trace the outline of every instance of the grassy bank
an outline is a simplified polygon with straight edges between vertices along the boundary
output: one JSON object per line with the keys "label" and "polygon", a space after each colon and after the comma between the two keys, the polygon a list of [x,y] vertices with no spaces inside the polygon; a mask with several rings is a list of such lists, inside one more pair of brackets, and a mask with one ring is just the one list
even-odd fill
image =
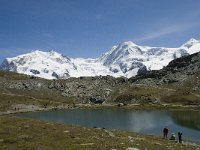
{"label": "grassy bank", "polygon": [[0,149],[5,150],[5,149],[10,150],[14,149],[16,150],[31,149],[54,150],[71,149],[69,150],[78,149],[119,149],[136,148],[142,150],[146,149],[148,150],[173,149],[180,150],[178,149],[187,150],[189,149],[194,150],[199,148],[194,146],[175,143],[167,140],[162,139],[161,137],[157,137],[148,135],[143,135],[135,133],[131,133],[123,131],[118,131],[102,129],[88,128],[70,125],[66,125],[27,119],[23,119],[12,116],[0,116]]}

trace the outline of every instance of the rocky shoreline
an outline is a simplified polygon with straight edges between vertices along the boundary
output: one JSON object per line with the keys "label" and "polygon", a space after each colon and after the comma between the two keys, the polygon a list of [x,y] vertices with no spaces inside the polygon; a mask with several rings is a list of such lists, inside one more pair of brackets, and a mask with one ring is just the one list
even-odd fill
{"label": "rocky shoreline", "polygon": [[194,106],[188,105],[180,105],[162,104],[158,105],[152,104],[142,104],[144,105],[136,104],[124,105],[123,103],[115,104],[85,104],[79,103],[81,104],[67,105],[61,105],[54,107],[53,106],[45,108],[40,107],[33,105],[27,105],[21,104],[15,105],[13,109],[12,110],[8,110],[4,112],[0,112],[0,115],[4,115],[13,114],[30,112],[45,111],[50,111],[48,110],[56,111],[64,109],[86,109],[84,108],[91,109],[119,109],[138,110],[185,110],[196,111],[200,111],[200,105],[192,105]]}

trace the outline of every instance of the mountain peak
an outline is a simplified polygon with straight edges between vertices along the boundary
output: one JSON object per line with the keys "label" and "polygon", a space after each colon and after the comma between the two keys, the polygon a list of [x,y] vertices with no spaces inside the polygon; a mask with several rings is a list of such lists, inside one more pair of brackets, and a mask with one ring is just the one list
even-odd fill
{"label": "mountain peak", "polygon": [[187,42],[193,42],[191,43],[199,42],[199,40],[192,38]]}
{"label": "mountain peak", "polygon": [[39,54],[42,53],[46,53],[44,51],[37,49],[36,50],[32,50],[31,53]]}
{"label": "mountain peak", "polygon": [[26,55],[38,57],[48,57],[59,58],[64,57],[68,58],[68,57],[61,54],[53,50],[46,51],[38,50],[32,50],[34,51],[30,51],[32,52],[24,55]]}
{"label": "mountain peak", "polygon": [[192,38],[189,40],[184,44],[181,46],[189,48],[193,46],[194,44],[199,43],[200,43],[200,41],[193,38]]}
{"label": "mountain peak", "polygon": [[131,41],[125,41],[127,42],[123,42],[118,45],[123,46],[131,46],[129,47],[133,46],[131,47],[137,46],[139,46]]}
{"label": "mountain peak", "polygon": [[46,53],[51,54],[57,54],[59,53],[53,50],[45,51],[37,49],[36,50],[32,50],[31,53],[39,54],[43,54],[45,53],[48,54]]}

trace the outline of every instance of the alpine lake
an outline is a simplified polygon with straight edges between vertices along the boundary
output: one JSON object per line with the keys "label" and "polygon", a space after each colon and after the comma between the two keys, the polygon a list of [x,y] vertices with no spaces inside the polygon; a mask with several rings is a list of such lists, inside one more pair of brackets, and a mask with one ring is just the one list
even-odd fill
{"label": "alpine lake", "polygon": [[169,130],[168,138],[173,133],[175,133],[177,138],[178,131],[182,133],[183,141],[187,141],[197,143],[195,144],[200,144],[200,111],[189,111],[183,110],[179,111],[161,110],[137,110],[115,109],[93,109],[69,109],[53,111],[34,112],[24,113],[18,114],[17,116],[25,118],[30,118],[59,123],[80,125],[80,126],[100,128],[112,129],[129,131],[131,132],[135,132],[152,135],[163,136],[163,127],[167,127]]}

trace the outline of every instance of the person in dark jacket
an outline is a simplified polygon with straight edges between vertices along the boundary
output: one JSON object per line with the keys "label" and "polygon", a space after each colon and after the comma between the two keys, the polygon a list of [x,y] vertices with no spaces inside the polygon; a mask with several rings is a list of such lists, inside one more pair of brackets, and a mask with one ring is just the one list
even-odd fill
{"label": "person in dark jacket", "polygon": [[182,133],[180,132],[178,132],[178,137],[179,143],[182,143]]}
{"label": "person in dark jacket", "polygon": [[169,131],[167,127],[166,127],[163,129],[164,139],[167,139],[168,131]]}

